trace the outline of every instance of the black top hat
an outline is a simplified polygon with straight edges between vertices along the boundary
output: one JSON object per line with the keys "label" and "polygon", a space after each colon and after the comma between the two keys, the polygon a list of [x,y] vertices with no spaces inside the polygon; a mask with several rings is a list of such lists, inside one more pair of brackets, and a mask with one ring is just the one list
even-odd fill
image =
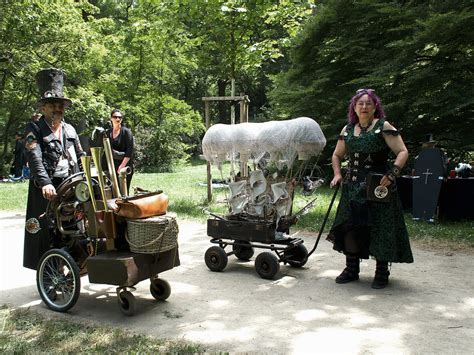
{"label": "black top hat", "polygon": [[437,141],[433,139],[433,134],[427,134],[426,137],[425,141],[421,143],[424,143],[422,144],[431,143],[437,143]]}
{"label": "black top hat", "polygon": [[59,69],[50,68],[39,71],[36,75],[36,82],[39,89],[40,94],[40,98],[37,104],[40,105],[47,102],[55,101],[59,100],[64,102],[65,108],[73,103],[70,99],[64,97],[63,91],[64,81],[66,77],[65,73]]}

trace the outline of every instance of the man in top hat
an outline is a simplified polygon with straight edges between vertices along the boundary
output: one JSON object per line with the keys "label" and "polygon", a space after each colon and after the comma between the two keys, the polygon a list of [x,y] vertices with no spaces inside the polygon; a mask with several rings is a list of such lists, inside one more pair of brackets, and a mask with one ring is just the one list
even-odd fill
{"label": "man in top hat", "polygon": [[73,103],[68,98],[64,97],[63,90],[65,75],[63,71],[58,69],[45,69],[37,72],[36,79],[40,94],[40,98],[38,102],[38,109],[42,112],[42,116],[36,121],[32,121],[26,126],[25,147],[25,154],[30,170],[30,178],[26,216],[24,252],[23,265],[28,268],[35,269],[41,257],[50,247],[50,238],[47,224],[45,218],[41,218],[47,207],[48,201],[56,196],[56,189],[68,176],[79,171],[78,160],[84,153],[75,129],[63,120],[65,109]]}

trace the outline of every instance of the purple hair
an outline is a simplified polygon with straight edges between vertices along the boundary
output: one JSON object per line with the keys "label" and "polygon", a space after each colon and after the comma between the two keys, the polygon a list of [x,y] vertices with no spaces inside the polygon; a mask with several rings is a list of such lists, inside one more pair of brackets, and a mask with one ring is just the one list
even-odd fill
{"label": "purple hair", "polygon": [[358,122],[358,117],[354,109],[357,101],[359,100],[359,98],[366,94],[368,95],[375,105],[374,118],[385,118],[385,113],[380,99],[375,93],[374,89],[359,89],[356,93],[351,99],[348,109],[348,114],[347,116],[350,123],[354,124]]}

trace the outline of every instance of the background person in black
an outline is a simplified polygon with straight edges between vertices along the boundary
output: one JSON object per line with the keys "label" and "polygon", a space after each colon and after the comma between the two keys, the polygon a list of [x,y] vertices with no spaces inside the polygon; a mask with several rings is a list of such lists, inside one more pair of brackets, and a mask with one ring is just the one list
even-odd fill
{"label": "background person in black", "polygon": [[18,178],[22,177],[23,173],[23,167],[25,163],[24,154],[24,143],[22,139],[23,135],[21,132],[16,132],[15,137],[15,146],[13,154],[13,163],[11,168],[10,173],[14,178]]}
{"label": "background person in black", "polygon": [[46,69],[37,73],[36,80],[41,96],[38,105],[43,114],[39,120],[30,122],[26,127],[25,146],[25,154],[30,170],[30,176],[26,215],[24,253],[23,265],[28,268],[35,269],[41,257],[50,247],[50,238],[47,221],[42,217],[47,207],[48,201],[56,196],[56,189],[62,181],[79,170],[78,160],[84,154],[77,133],[73,127],[63,121],[65,108],[70,105],[71,101],[63,96],[63,84],[65,76],[60,69]]}
{"label": "background person in black", "polygon": [[121,169],[128,166],[131,170],[131,173],[127,177],[127,189],[129,190],[133,173],[133,162],[134,140],[131,130],[122,125],[123,117],[122,112],[115,108],[111,113],[111,118],[112,128],[106,131],[106,135],[110,140],[113,155],[114,165],[118,175]]}

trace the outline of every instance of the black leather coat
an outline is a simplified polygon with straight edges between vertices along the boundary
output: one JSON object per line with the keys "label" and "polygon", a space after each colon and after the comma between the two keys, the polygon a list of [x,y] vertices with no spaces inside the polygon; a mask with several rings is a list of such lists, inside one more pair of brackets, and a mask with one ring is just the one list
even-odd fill
{"label": "black leather coat", "polygon": [[42,196],[42,187],[52,183],[57,188],[64,178],[52,177],[60,159],[64,156],[69,162],[69,176],[79,171],[79,158],[84,154],[77,134],[74,128],[69,124],[62,122],[61,139],[56,138],[43,117],[37,122],[31,122],[26,126],[25,155],[30,168],[30,177],[26,215],[24,249],[23,265],[28,268],[36,269],[39,261],[44,253],[51,248],[50,231],[47,221],[42,216],[46,210],[49,201]]}
{"label": "black leather coat", "polygon": [[79,157],[85,154],[81,146],[78,135],[75,130],[71,125],[64,122],[61,123],[62,127],[60,139],[56,138],[43,117],[37,123],[33,122],[28,124],[26,130],[25,155],[30,168],[30,175],[34,180],[39,188],[49,184],[53,184],[53,175],[59,161],[63,155],[69,160],[69,175],[79,171]]}

